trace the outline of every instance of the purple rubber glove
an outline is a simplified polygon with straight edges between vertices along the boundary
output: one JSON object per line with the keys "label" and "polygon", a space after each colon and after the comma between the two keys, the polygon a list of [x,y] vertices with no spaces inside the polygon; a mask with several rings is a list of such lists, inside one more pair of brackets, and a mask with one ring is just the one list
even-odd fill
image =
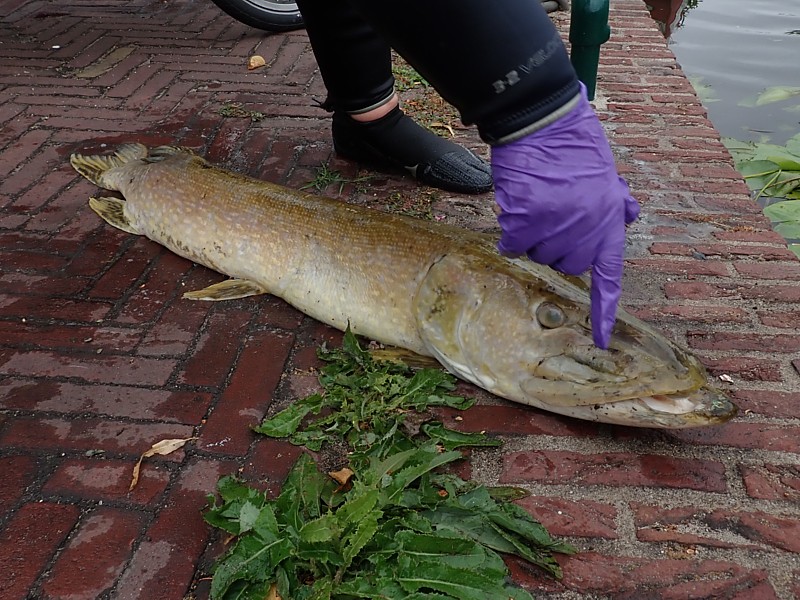
{"label": "purple rubber glove", "polygon": [[526,254],[532,260],[571,275],[581,274],[591,267],[591,319],[595,346],[606,349],[609,344],[621,291],[626,225],[638,218],[639,206],[624,180],[618,175],[611,150],[602,126],[587,99],[585,87],[582,91],[578,105],[570,112],[553,123],[519,140],[492,148],[491,158],[499,223],[503,232],[497,248],[501,254],[514,257]]}

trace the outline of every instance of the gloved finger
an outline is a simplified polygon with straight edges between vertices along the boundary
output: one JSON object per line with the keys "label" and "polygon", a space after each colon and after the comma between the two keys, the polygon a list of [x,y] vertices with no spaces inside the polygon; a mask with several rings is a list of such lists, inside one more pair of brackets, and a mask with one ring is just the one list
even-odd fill
{"label": "gloved finger", "polygon": [[623,269],[625,236],[624,227],[621,222],[605,240],[601,246],[592,268],[591,287],[591,318],[593,339],[596,346],[604,349],[608,347],[615,323],[617,309],[621,293],[621,284]]}
{"label": "gloved finger", "polygon": [[622,189],[620,193],[622,193],[625,199],[625,223],[626,225],[631,223],[637,219],[640,212],[640,206],[633,196],[631,195],[629,187],[626,181],[620,176],[617,177]]}
{"label": "gloved finger", "polygon": [[640,206],[636,200],[632,196],[628,195],[625,199],[625,224],[627,225],[633,223],[638,217],[640,213]]}

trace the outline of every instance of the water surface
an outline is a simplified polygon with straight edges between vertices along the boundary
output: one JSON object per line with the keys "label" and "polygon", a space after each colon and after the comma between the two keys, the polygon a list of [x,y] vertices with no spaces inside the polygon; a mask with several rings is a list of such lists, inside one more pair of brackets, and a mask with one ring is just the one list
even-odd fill
{"label": "water surface", "polygon": [[744,140],[765,141],[781,144],[800,131],[800,94],[783,101],[756,107],[751,106],[760,93],[772,86],[786,86],[800,89],[800,0],[646,0],[655,18],[661,21],[670,45],[684,71],[694,84],[709,112],[709,117],[723,136]]}

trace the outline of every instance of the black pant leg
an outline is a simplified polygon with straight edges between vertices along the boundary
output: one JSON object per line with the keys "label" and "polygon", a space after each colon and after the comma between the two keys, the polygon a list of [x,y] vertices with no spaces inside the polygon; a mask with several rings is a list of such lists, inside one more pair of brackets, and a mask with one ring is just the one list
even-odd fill
{"label": "black pant leg", "polygon": [[342,110],[348,112],[360,112],[379,105],[391,96],[394,86],[394,80],[391,69],[391,56],[389,44],[359,15],[347,0],[298,0],[297,4],[302,14],[308,35],[324,82],[329,94],[326,107],[333,110]]}

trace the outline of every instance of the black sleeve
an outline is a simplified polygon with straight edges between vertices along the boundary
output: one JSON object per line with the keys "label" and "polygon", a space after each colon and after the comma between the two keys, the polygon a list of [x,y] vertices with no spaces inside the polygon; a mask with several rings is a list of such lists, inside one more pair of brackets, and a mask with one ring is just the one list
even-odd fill
{"label": "black sleeve", "polygon": [[576,100],[579,93],[578,80],[557,30],[538,0],[349,0],[362,17],[446,99],[458,109],[464,122],[477,124],[482,138],[489,143],[498,143],[523,130],[532,129]]}

